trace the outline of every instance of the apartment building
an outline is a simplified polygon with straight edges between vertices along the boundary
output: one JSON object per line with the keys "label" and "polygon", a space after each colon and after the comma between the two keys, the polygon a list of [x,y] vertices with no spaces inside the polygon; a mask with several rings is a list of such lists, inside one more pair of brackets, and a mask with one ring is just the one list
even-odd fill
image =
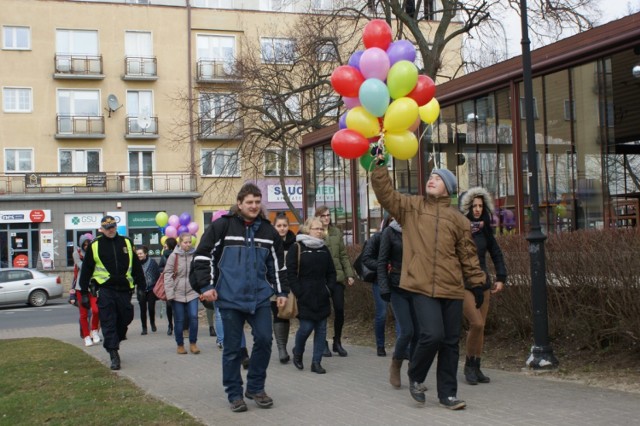
{"label": "apartment building", "polygon": [[[280,33],[279,28],[307,13],[319,13],[341,6],[338,1],[212,0],[3,0],[0,22],[0,87],[2,98],[0,117],[0,264],[53,269],[71,267],[73,249],[81,234],[97,232],[100,218],[108,212],[120,220],[119,232],[150,248],[152,255],[159,255],[161,232],[154,221],[158,210],[177,215],[188,211],[203,231],[214,213],[235,203],[236,189],[248,179],[260,184],[271,212],[290,210],[282,200],[282,191],[290,192],[295,208],[302,208],[300,156],[292,154],[287,173],[286,188],[282,188],[268,151],[263,154],[261,171],[248,173],[233,148],[243,140],[243,120],[221,123],[215,114],[220,105],[233,98],[234,62],[244,40],[256,40],[264,62],[293,46],[292,37]],[[213,180],[226,180],[225,190],[209,191]]]}

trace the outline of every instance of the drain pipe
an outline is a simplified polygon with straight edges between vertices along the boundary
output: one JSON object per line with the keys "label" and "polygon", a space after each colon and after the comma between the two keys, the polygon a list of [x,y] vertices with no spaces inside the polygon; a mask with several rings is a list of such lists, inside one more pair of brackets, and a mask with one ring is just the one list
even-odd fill
{"label": "drain pipe", "polygon": [[192,73],[192,52],[191,29],[191,7],[190,0],[186,0],[187,14],[187,41],[188,63],[187,69],[188,71],[188,76],[187,80],[188,84],[188,112],[189,134],[190,160],[190,179],[194,183],[196,174],[195,155],[195,147],[193,115],[193,96]]}

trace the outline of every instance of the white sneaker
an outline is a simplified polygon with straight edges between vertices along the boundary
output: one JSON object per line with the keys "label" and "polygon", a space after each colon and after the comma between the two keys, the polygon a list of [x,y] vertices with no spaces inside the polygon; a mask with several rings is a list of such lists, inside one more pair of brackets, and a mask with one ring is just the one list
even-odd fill
{"label": "white sneaker", "polygon": [[88,336],[84,338],[84,342],[86,347],[94,346],[92,345],[94,344],[92,338],[89,336]]}
{"label": "white sneaker", "polygon": [[97,330],[92,330],[91,333],[91,337],[94,345],[100,343],[101,339]]}

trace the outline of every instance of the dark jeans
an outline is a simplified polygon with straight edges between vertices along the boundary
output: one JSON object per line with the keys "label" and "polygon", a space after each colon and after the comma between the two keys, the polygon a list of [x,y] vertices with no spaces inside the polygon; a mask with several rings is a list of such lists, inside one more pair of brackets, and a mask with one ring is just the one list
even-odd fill
{"label": "dark jeans", "polygon": [[461,331],[463,300],[458,300],[439,298],[433,298],[412,292],[411,299],[414,315],[414,328],[418,334],[417,344],[413,352],[408,372],[409,380],[420,383],[424,382],[437,353],[438,356],[437,371],[437,384],[438,398],[441,399],[457,395],[457,372],[459,356],[459,339]]}
{"label": "dark jeans", "polygon": [[241,373],[241,343],[245,322],[248,322],[252,329],[253,345],[247,377],[247,392],[252,393],[259,393],[265,390],[266,373],[271,356],[272,338],[272,317],[270,305],[265,304],[252,314],[233,309],[220,309],[224,332],[224,345],[222,358],[223,384],[230,402],[243,398],[243,383]]}
{"label": "dark jeans", "polygon": [[152,290],[145,292],[138,292],[138,299],[140,310],[140,317],[143,330],[147,328],[147,309],[149,314],[149,321],[151,326],[155,326],[155,307],[157,298],[156,297]]}
{"label": "dark jeans", "polygon": [[127,291],[117,291],[107,287],[99,289],[98,302],[98,310],[104,341],[103,346],[107,351],[112,350],[118,350],[120,341],[126,338],[128,326],[132,321],[134,317],[134,309],[131,303],[131,293]]}
{"label": "dark jeans", "polygon": [[341,340],[343,325],[344,327],[344,298],[345,284],[337,283],[334,288],[334,290],[331,295],[332,302],[334,311],[334,340]]}
{"label": "dark jeans", "polygon": [[304,354],[306,342],[311,333],[314,332],[314,340],[312,362],[320,364],[325,346],[327,322],[326,318],[318,321],[299,319],[299,328],[295,336],[295,345],[293,351],[294,354],[300,355]]}
{"label": "dark jeans", "polygon": [[394,359],[403,359],[408,353],[410,346],[412,350],[416,348],[418,335],[414,332],[413,315],[411,301],[412,295],[393,291],[391,293],[391,303],[396,321],[396,341],[393,356]]}
{"label": "dark jeans", "polygon": [[172,303],[175,323],[174,332],[176,342],[178,346],[184,346],[183,329],[185,323],[185,316],[188,320],[189,338],[189,343],[196,343],[198,334],[198,302],[200,301],[196,298],[186,303],[174,301]]}

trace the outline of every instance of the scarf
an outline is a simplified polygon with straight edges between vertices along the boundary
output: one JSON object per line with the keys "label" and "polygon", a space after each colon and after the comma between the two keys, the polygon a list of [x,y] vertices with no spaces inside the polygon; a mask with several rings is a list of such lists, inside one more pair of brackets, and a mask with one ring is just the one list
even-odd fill
{"label": "scarf", "polygon": [[309,235],[303,234],[298,234],[296,238],[296,242],[301,242],[310,248],[316,249],[320,248],[325,245],[325,241],[322,239],[316,238]]}

